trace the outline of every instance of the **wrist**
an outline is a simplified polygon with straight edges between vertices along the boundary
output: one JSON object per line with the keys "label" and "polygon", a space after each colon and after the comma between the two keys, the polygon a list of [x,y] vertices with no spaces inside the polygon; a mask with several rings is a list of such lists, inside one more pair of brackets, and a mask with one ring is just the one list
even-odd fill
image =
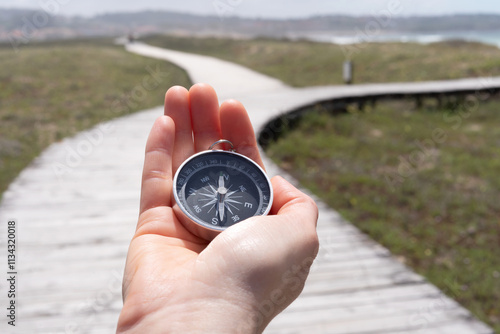
{"label": "wrist", "polygon": [[237,300],[227,300],[219,299],[201,300],[193,299],[188,302],[182,302],[170,303],[154,311],[146,313],[137,306],[124,305],[118,324],[117,333],[185,333],[196,334],[200,333],[237,334],[247,334],[262,333],[267,324],[258,312],[252,308],[244,306],[245,304]]}

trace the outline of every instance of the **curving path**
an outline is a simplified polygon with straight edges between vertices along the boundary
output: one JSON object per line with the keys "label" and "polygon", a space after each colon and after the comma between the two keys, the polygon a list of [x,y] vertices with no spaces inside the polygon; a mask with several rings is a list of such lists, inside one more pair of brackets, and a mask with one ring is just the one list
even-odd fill
{"label": "curving path", "polygon": [[[49,147],[11,184],[0,205],[0,220],[3,224],[10,218],[18,221],[18,248],[17,323],[15,329],[7,325],[5,319],[0,322],[0,333],[113,333],[121,305],[121,277],[128,245],[136,224],[143,153],[147,135],[155,118],[162,113],[162,106],[108,122]],[[266,333],[418,333],[482,334],[494,332],[422,278],[401,264],[384,248],[369,239],[319,200],[320,216],[318,228],[321,242],[321,249],[302,295],[269,325]],[[266,122],[284,112],[314,102],[339,96],[349,90],[362,91],[362,87],[324,87],[293,89],[276,80],[234,64],[207,57],[166,50],[133,43],[126,48],[131,52],[170,61],[186,69],[193,82],[208,82],[216,88],[221,100],[237,98],[245,104],[256,129],[261,129]],[[0,307],[6,305],[6,286],[0,282]],[[1,253],[5,253],[6,228],[2,228],[0,238]],[[388,85],[365,85],[365,90],[388,90]],[[267,159],[266,165],[271,175],[280,171]],[[485,86],[480,81],[472,80],[467,85]],[[396,84],[393,89],[410,89],[404,85]],[[441,87],[437,82],[426,86],[432,90],[433,85]]]}

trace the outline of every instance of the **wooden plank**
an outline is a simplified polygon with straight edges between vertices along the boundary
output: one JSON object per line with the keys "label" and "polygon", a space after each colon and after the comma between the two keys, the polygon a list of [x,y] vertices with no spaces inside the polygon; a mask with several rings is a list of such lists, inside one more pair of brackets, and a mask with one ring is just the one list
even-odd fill
{"label": "wooden plank", "polygon": [[[444,309],[437,313],[420,313],[418,308],[414,309],[410,308],[386,315],[374,313],[376,309],[372,309],[372,313],[359,315],[353,313],[349,314],[343,314],[343,318],[333,318],[334,312],[329,313],[325,312],[320,313],[316,312],[310,312],[302,315],[302,317],[295,317],[293,322],[287,318],[287,321],[282,322],[280,316],[277,317],[265,332],[266,334],[285,333],[311,333],[334,334],[369,333],[388,333],[399,331],[407,333],[412,331],[419,330],[429,333],[434,333],[433,328],[455,323],[468,323],[470,320],[468,313],[463,310],[458,308]],[[464,333],[479,333],[483,332],[486,326],[475,325],[471,327],[456,325]]]}
{"label": "wooden plank", "polygon": [[351,309],[361,305],[383,305],[395,301],[412,301],[417,299],[438,298],[443,295],[438,289],[427,284],[418,283],[409,285],[393,285],[381,287],[374,289],[367,289],[355,291],[339,292],[329,294],[313,295],[302,294],[300,298],[293,302],[287,310],[287,313],[301,312],[305,310],[326,309],[332,310],[336,308],[342,308]]}

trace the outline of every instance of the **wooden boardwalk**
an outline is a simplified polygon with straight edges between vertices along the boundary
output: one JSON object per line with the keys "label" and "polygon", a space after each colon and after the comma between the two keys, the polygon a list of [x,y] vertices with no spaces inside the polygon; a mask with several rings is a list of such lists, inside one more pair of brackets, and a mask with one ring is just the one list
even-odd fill
{"label": "wooden boardwalk", "polygon": [[[134,230],[138,213],[140,179],[145,141],[155,118],[162,113],[162,106],[112,121],[51,146],[26,169],[21,174],[9,188],[0,205],[0,220],[3,224],[10,218],[18,221],[18,316],[16,328],[7,327],[5,318],[0,324],[0,333],[113,333],[121,306],[121,280],[128,244]],[[270,324],[265,333],[422,333],[485,334],[494,332],[430,284],[400,263],[384,248],[369,239],[319,200],[320,216],[318,228],[321,244],[320,252],[301,296]],[[261,129],[270,119],[283,113],[317,101],[329,100],[342,94],[372,91],[390,92],[391,87],[401,89],[403,85],[373,85],[342,87],[320,87],[293,89],[278,81],[233,64],[210,58],[163,50],[138,44],[128,46],[129,51],[171,61],[186,69],[194,82],[209,82],[217,89],[221,99],[237,98],[245,104],[257,129]],[[468,80],[466,87],[474,90],[485,86],[480,80]],[[1,253],[5,254],[6,228],[2,228],[0,235]],[[282,173],[267,158],[265,162],[270,174]],[[5,306],[6,286],[0,284],[0,306]],[[455,88],[466,81],[442,83]],[[428,83],[428,91],[442,87],[438,84]],[[492,79],[488,83],[495,82],[500,88],[500,79]],[[424,91],[426,83],[419,86]]]}

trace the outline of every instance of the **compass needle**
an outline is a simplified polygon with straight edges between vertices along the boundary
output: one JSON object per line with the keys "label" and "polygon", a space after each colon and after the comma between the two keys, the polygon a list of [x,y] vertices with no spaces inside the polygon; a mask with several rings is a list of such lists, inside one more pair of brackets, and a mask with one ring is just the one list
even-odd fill
{"label": "compass needle", "polygon": [[222,222],[224,218],[224,212],[225,208],[224,201],[222,200],[220,200],[218,204],[219,208],[219,213],[220,221]]}
{"label": "compass needle", "polygon": [[224,177],[221,171],[219,178],[219,188],[225,188],[224,183]]}

